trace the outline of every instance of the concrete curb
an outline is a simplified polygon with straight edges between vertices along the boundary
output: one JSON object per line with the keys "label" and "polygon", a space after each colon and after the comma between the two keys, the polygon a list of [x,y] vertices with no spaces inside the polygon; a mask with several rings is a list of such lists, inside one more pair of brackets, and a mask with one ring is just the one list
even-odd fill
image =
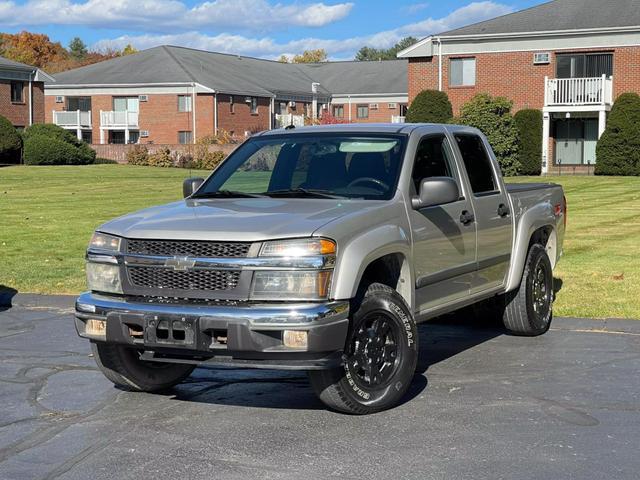
{"label": "concrete curb", "polygon": [[65,309],[72,308],[74,307],[77,296],[75,295],[47,295],[24,293],[14,293],[9,291],[7,292],[0,292],[0,306],[7,307],[37,307],[41,308],[45,307]]}

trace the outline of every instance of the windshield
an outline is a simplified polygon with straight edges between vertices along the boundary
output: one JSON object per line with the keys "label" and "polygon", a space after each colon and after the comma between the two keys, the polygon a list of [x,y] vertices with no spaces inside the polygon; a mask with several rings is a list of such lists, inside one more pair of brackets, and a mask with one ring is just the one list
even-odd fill
{"label": "windshield", "polygon": [[236,150],[216,171],[198,191],[194,197],[250,197],[259,196],[284,197],[391,199],[396,188],[406,136],[396,135],[366,136],[333,134],[271,136],[251,139]]}

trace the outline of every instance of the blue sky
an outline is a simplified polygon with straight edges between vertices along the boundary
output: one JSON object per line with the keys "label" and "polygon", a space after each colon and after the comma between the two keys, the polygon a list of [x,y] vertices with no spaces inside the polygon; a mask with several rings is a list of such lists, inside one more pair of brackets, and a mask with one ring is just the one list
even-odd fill
{"label": "blue sky", "polygon": [[433,0],[425,2],[406,0],[387,1],[379,0],[354,0],[348,1],[318,0],[102,0],[0,0],[0,30],[13,33],[24,29],[48,34],[53,39],[65,45],[76,35],[95,48],[120,48],[129,43],[140,49],[163,44],[171,44],[275,59],[281,54],[294,54],[310,48],[325,48],[331,59],[350,59],[362,45],[385,49],[403,37],[409,35],[420,37],[490,18],[541,3],[541,0]]}

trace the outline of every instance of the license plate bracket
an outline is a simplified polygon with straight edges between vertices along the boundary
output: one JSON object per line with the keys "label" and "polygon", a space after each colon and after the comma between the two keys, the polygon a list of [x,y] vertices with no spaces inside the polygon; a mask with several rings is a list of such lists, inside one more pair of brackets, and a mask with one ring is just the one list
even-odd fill
{"label": "license plate bracket", "polygon": [[198,342],[198,318],[185,316],[150,315],[145,317],[144,340],[145,346],[153,346],[172,347],[191,349],[196,349]]}

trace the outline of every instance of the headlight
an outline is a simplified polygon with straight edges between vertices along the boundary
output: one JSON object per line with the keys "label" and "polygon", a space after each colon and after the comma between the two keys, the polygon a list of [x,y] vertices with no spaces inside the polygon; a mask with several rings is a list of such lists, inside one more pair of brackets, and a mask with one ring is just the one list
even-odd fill
{"label": "headlight", "polygon": [[262,247],[260,252],[260,256],[267,257],[294,257],[324,255],[334,255],[336,252],[336,245],[334,241],[322,238],[307,238],[303,239],[284,240],[265,242]]}
{"label": "headlight", "polygon": [[95,232],[93,235],[89,244],[89,248],[92,248],[109,251],[119,251],[120,247],[121,239],[115,236],[99,232]]}
{"label": "headlight", "polygon": [[95,291],[113,293],[123,293],[120,277],[120,270],[118,265],[88,262],[86,263],[87,285],[90,290]]}
{"label": "headlight", "polygon": [[328,298],[330,287],[332,272],[331,270],[323,270],[321,271],[259,271],[255,272],[252,286],[251,299],[262,300],[323,300]]}

